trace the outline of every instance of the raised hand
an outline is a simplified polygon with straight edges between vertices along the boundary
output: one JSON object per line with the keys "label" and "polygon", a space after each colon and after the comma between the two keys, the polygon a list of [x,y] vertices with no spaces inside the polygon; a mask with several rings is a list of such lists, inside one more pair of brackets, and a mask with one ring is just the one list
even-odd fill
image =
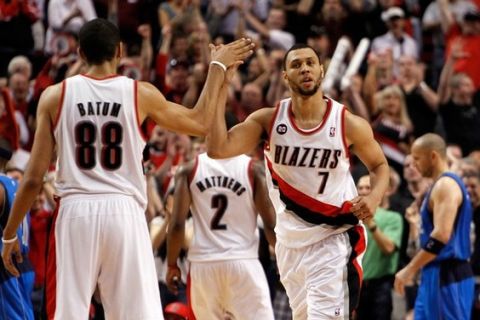
{"label": "raised hand", "polygon": [[138,34],[144,39],[150,39],[151,37],[151,28],[149,24],[141,24],[137,29]]}
{"label": "raised hand", "polygon": [[217,61],[223,63],[227,68],[237,63],[243,63],[245,60],[247,58],[253,54],[253,48],[255,47],[250,38],[242,38],[229,44],[216,46],[210,44],[211,56],[211,61]]}

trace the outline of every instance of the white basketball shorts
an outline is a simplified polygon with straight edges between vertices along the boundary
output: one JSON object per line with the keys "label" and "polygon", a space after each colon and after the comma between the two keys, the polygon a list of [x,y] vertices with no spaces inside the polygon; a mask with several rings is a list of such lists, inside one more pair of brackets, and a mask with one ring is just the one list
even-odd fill
{"label": "white basketball shorts", "polygon": [[364,226],[358,225],[342,233],[333,235],[314,244],[301,248],[288,248],[277,241],[275,250],[280,274],[280,279],[286,290],[292,310],[294,320],[349,319],[352,313],[358,304],[359,292],[363,276],[361,261],[366,248],[366,238]]}
{"label": "white basketball shorts", "polygon": [[151,244],[144,212],[133,197],[109,194],[100,196],[71,196],[59,201],[55,215],[49,242],[49,253],[47,263],[47,290],[46,294],[48,319],[63,320],[83,320],[88,319],[91,298],[98,284],[100,295],[107,319],[118,320],[157,320],[163,318]]}
{"label": "white basketball shorts", "polygon": [[196,319],[223,320],[228,314],[232,319],[239,320],[248,320],[252,319],[273,320],[274,316],[270,298],[269,290],[265,274],[258,259],[246,259],[242,260],[230,260],[210,262],[191,262],[189,278],[190,299],[192,308]]}

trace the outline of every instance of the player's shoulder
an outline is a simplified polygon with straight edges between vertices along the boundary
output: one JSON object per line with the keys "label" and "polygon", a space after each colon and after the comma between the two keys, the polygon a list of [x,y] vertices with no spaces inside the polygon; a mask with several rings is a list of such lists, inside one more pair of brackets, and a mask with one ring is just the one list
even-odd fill
{"label": "player's shoulder", "polygon": [[373,132],[370,123],[365,119],[359,116],[352,113],[345,108],[344,121],[344,126],[347,141],[352,143],[360,139],[373,136]]}
{"label": "player's shoulder", "polygon": [[269,128],[270,125],[273,118],[276,113],[277,107],[263,107],[250,114],[245,121],[252,121],[257,123],[261,125],[265,129]]}
{"label": "player's shoulder", "polygon": [[271,117],[275,114],[276,110],[277,107],[264,107],[262,108],[261,108],[252,113],[248,118],[267,118]]}
{"label": "player's shoulder", "polygon": [[48,102],[56,100],[59,101],[62,97],[64,93],[65,87],[64,79],[62,82],[49,86],[42,92],[41,97],[45,102]]}
{"label": "player's shoulder", "polygon": [[458,180],[451,175],[443,175],[436,181],[432,189],[431,193],[433,198],[444,199],[452,199],[452,197],[462,197],[462,189],[460,185]]}
{"label": "player's shoulder", "polygon": [[163,96],[156,86],[149,82],[145,81],[136,81],[137,93],[139,96],[139,98],[143,98],[148,99],[152,98],[153,99],[158,99],[159,96]]}
{"label": "player's shoulder", "polygon": [[47,87],[42,93],[39,100],[38,109],[40,113],[45,112],[49,113],[53,120],[53,116],[57,111],[61,104],[65,94],[65,84],[66,83],[62,82],[57,84]]}
{"label": "player's shoulder", "polygon": [[365,119],[359,116],[354,114],[351,112],[345,107],[343,105],[343,108],[345,108],[345,116],[344,114],[345,120],[345,125],[349,127],[354,130],[363,128],[364,127],[370,127],[370,126],[369,122]]}
{"label": "player's shoulder", "polygon": [[137,80],[137,82],[136,80],[138,90],[147,91],[157,91],[158,89],[151,83],[150,82]]}
{"label": "player's shoulder", "polygon": [[453,188],[456,189],[460,189],[460,185],[458,180],[453,176],[453,175],[449,174],[448,175],[444,175],[439,178],[436,182],[434,186],[433,190],[448,190]]}

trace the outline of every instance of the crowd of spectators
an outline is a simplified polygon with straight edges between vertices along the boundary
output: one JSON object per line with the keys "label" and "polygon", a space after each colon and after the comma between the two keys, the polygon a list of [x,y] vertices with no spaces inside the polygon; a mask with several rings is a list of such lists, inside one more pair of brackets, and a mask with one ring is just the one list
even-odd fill
{"label": "crowd of spectators", "polygon": [[[255,54],[240,68],[231,85],[226,114],[227,121],[243,120],[260,107],[272,107],[289,93],[282,77],[283,54],[295,43],[306,43],[317,50],[327,72],[340,40],[346,38],[350,46],[334,73],[334,85],[323,93],[344,103],[351,111],[369,121],[392,169],[391,188],[381,207],[399,215],[403,224],[398,250],[398,262],[391,276],[413,256],[418,245],[418,209],[425,191],[432,182],[424,180],[413,166],[409,154],[412,140],[428,132],[440,133],[447,141],[451,168],[465,179],[475,208],[472,264],[476,275],[480,275],[480,183],[480,0],[181,0],[11,0],[0,2],[0,139],[7,141],[15,153],[7,168],[7,174],[20,179],[25,168],[35,131],[36,108],[41,94],[46,87],[86,70],[77,53],[77,34],[83,23],[96,17],[108,18],[119,26],[125,51],[117,72],[126,76],[155,84],[169,100],[193,107],[205,82],[209,59],[208,43],[222,44],[241,37],[250,37],[256,44]],[[176,167],[205,150],[203,140],[170,132],[147,120],[142,128],[149,141],[144,156],[148,187],[149,202],[146,216],[150,224],[153,249],[157,258],[158,277],[164,307],[175,302],[186,302],[184,289],[175,297],[165,288],[165,239],[172,203],[173,177]],[[45,276],[46,235],[54,204],[53,174],[47,174],[42,192],[31,209],[30,254],[37,276],[33,298],[37,316],[41,314],[43,280]],[[276,272],[274,256],[267,246],[261,247],[260,256],[269,280],[277,319],[290,319],[288,305]],[[339,83],[357,47],[363,38],[369,39],[370,46],[357,71],[344,86]],[[189,226],[180,265],[187,269],[186,255],[192,230]],[[352,159],[352,171],[357,179],[366,173],[357,160]],[[405,299],[406,309],[396,313],[405,314],[411,309],[415,293],[413,288]],[[100,301],[93,301],[92,316],[101,320]],[[263,155],[260,147],[251,154],[261,159]],[[181,304],[170,306],[168,310],[182,310]],[[364,265],[367,271],[375,266]],[[53,158],[51,170],[56,166]]]}

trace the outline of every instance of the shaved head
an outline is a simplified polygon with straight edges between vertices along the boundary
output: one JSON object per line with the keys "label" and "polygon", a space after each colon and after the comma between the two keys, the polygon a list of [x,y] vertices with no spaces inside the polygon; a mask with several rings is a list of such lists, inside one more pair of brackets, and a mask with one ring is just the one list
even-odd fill
{"label": "shaved head", "polygon": [[446,151],[447,147],[445,142],[443,138],[436,134],[428,133],[416,139],[413,145],[414,148],[418,148],[424,151],[436,151],[444,160],[447,155]]}

